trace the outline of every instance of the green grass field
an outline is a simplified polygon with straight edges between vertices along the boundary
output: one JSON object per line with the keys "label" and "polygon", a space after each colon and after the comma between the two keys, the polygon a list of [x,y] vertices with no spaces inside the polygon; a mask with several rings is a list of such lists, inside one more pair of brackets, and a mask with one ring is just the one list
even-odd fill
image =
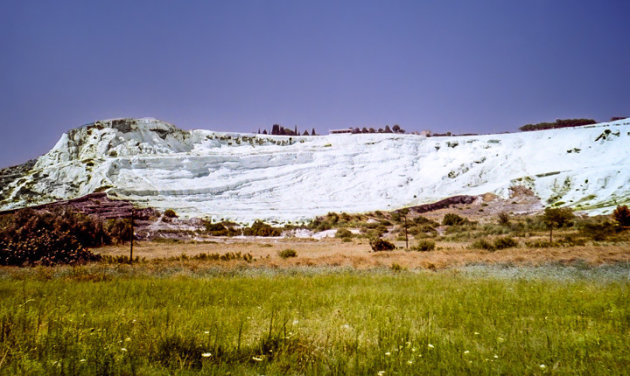
{"label": "green grass field", "polygon": [[0,270],[0,375],[137,375],[242,374],[252,375],[317,374],[398,375],[415,374],[549,374],[618,375],[630,373],[630,266],[620,265],[603,268],[577,268],[557,267],[526,268],[484,267],[432,272],[353,271],[338,269],[285,270],[249,269],[241,271],[167,274],[113,266],[95,268],[77,267]]}

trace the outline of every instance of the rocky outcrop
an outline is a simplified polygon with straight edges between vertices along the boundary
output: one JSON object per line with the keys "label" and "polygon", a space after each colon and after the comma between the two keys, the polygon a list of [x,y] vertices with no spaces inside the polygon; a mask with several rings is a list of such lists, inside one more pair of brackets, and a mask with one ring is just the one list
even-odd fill
{"label": "rocky outcrop", "polygon": [[408,209],[413,212],[418,213],[424,213],[437,210],[448,208],[454,205],[461,204],[471,204],[479,197],[477,196],[460,195],[451,197],[432,203],[409,207]]}
{"label": "rocky outcrop", "polygon": [[[139,219],[148,219],[160,215],[157,211],[151,208],[135,208],[131,202],[124,200],[113,200],[108,197],[106,193],[100,192],[91,194],[75,199],[58,201],[51,203],[29,207],[35,210],[49,210],[57,208],[69,208],[88,215],[93,215],[103,219],[126,218],[130,217],[133,211],[134,218]],[[16,209],[0,212],[0,214],[6,214],[14,212],[21,209]]]}

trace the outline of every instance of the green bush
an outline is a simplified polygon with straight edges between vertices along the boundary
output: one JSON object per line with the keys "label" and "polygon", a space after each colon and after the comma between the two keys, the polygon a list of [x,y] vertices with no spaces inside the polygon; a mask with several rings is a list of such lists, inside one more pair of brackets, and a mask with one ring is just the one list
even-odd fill
{"label": "green bush", "polygon": [[503,249],[508,248],[515,247],[519,244],[516,240],[511,237],[499,237],[494,240],[494,248],[497,249]]}
{"label": "green bush", "polygon": [[252,227],[247,227],[243,229],[243,234],[247,236],[260,236],[262,237],[279,236],[282,234],[282,229],[273,227],[257,219],[251,226]]}
{"label": "green bush", "polygon": [[400,272],[406,270],[406,269],[399,264],[397,263],[392,263],[391,266],[391,270],[395,272]]}
{"label": "green bush", "polygon": [[503,226],[509,226],[510,224],[510,216],[509,214],[505,212],[501,212],[498,216],[498,223]]}
{"label": "green bush", "polygon": [[454,213],[448,213],[443,217],[442,224],[442,225],[451,226],[464,224],[468,222],[466,219]]}
{"label": "green bush", "polygon": [[130,240],[131,236],[131,230],[130,219],[118,218],[114,219],[110,219],[105,223],[105,227],[110,236],[111,240],[117,244],[124,243]]}
{"label": "green bush", "polygon": [[435,242],[430,240],[420,240],[417,245],[416,244],[415,250],[423,252],[427,251],[431,251],[435,249]]}
{"label": "green bush", "polygon": [[284,249],[286,250],[279,251],[278,254],[281,258],[285,259],[290,258],[297,257],[297,253],[295,250],[291,249]]}
{"label": "green bush", "polygon": [[549,242],[548,240],[537,239],[537,240],[527,241],[526,240],[525,245],[530,248],[542,248],[559,247],[562,245],[561,244],[557,242]]}
{"label": "green bush", "polygon": [[223,222],[213,223],[209,221],[204,221],[205,231],[209,234],[213,236],[235,236],[240,235],[244,232],[241,229],[235,228],[236,224],[232,222],[228,222],[224,221]]}
{"label": "green bush", "polygon": [[213,236],[224,236],[228,234],[228,230],[223,224],[219,223],[206,222],[204,223],[206,232]]}
{"label": "green bush", "polygon": [[439,223],[423,216],[417,216],[412,219],[412,222],[419,225],[428,225],[432,227],[440,226],[439,225]]}
{"label": "green bush", "polygon": [[581,223],[579,231],[582,236],[588,237],[596,241],[602,241],[612,235],[616,234],[616,229],[614,224],[608,221],[598,221],[592,220]]}
{"label": "green bush", "polygon": [[395,245],[392,243],[383,239],[377,238],[376,239],[372,239],[369,243],[371,247],[374,252],[383,251],[390,251],[395,249]]}
{"label": "green bush", "polygon": [[338,238],[348,239],[353,237],[353,235],[351,231],[341,228],[343,229],[338,229],[336,233],[335,232],[335,237]]}
{"label": "green bush", "polygon": [[569,234],[564,236],[560,239],[559,243],[565,244],[571,246],[584,246],[586,243],[585,239],[579,237],[572,234]]}
{"label": "green bush", "polygon": [[379,223],[366,223],[361,227],[361,231],[366,237],[373,238],[378,238],[382,236],[383,234],[387,233],[388,229],[386,226]]}
{"label": "green bush", "polygon": [[476,249],[484,249],[490,251],[495,251],[496,249],[494,245],[489,241],[484,238],[482,238],[475,240],[470,246],[471,248]]}

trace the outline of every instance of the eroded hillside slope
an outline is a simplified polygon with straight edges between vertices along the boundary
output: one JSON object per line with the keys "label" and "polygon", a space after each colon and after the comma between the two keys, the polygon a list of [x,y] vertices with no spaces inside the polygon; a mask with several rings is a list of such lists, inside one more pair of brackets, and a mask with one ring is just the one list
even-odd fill
{"label": "eroded hillside slope", "polygon": [[490,192],[508,198],[510,186],[528,187],[547,205],[566,205],[595,214],[609,211],[616,205],[630,202],[630,119],[581,127],[510,134],[428,138],[415,135],[373,134],[291,137],[228,133],[201,130],[183,131],[170,124],[152,118],[99,121],[67,132],[50,151],[34,163],[0,171],[0,209],[4,210],[78,197],[103,190],[111,197],[128,199],[140,206],[149,206],[162,210],[170,208],[185,216],[223,218],[244,222],[262,219],[284,222],[306,219],[332,211],[360,212],[375,210],[388,210],[431,202],[455,195],[476,195]]}

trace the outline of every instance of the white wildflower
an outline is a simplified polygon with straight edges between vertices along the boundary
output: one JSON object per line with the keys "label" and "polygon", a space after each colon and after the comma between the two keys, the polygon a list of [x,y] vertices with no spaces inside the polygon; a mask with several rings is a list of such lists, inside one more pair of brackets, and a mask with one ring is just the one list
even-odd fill
{"label": "white wildflower", "polygon": [[546,365],[545,364],[541,364],[538,366],[542,369],[546,369]]}
{"label": "white wildflower", "polygon": [[434,349],[434,345],[430,343],[428,345],[429,350],[430,349]]}
{"label": "white wildflower", "polygon": [[202,353],[201,356],[205,358],[211,357],[212,354],[209,352],[205,352],[207,353]]}

